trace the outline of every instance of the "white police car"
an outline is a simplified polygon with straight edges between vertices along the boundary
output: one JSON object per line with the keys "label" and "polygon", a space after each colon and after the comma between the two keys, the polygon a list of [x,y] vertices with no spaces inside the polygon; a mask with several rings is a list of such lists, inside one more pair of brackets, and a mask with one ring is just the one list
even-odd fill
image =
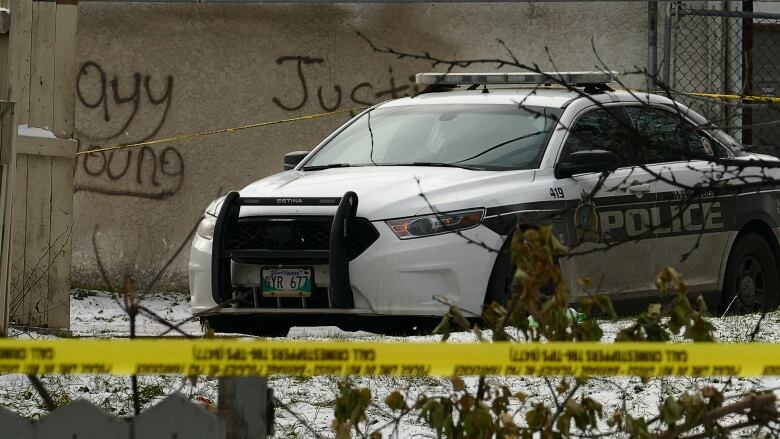
{"label": "white police car", "polygon": [[[780,192],[764,179],[775,171],[743,166],[763,157],[741,153],[734,140],[683,105],[661,96],[611,90],[607,85],[615,73],[577,72],[544,74],[418,74],[417,82],[429,88],[418,96],[384,102],[357,115],[311,151],[286,154],[284,172],[268,177],[210,203],[193,241],[189,265],[192,312],[202,314],[215,329],[265,333],[285,333],[291,325],[333,324],[346,328],[383,326],[389,318],[442,316],[448,302],[479,315],[484,304],[505,299],[511,274],[509,253],[488,250],[502,248],[516,225],[552,224],[557,236],[577,254],[559,261],[575,300],[583,293],[575,279],[588,276],[602,293],[609,294],[617,305],[640,304],[656,297],[655,274],[667,264],[684,273],[692,291],[738,310],[778,306],[778,226],[780,222]],[[551,76],[573,86],[569,88],[544,86]],[[603,170],[614,169],[599,188],[595,188]]]}

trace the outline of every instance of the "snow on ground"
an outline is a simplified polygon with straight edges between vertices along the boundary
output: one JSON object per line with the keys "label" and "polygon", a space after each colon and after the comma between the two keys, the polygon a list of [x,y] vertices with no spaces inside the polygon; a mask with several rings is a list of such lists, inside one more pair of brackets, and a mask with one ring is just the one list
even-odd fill
{"label": "snow on ground", "polygon": [[[640,378],[619,378],[592,379],[582,391],[604,404],[607,417],[616,409],[621,408],[636,416],[650,417],[656,415],[660,396],[670,391],[677,394],[709,384],[728,389],[727,394],[740,394],[751,390],[780,388],[780,378],[745,379],[707,378],[659,378],[643,383]],[[338,394],[337,385],[341,378],[328,376],[312,377],[279,376],[270,378],[270,385],[284,406],[277,408],[276,423],[277,437],[313,437],[312,430],[332,437],[333,402]],[[58,403],[84,398],[120,416],[131,416],[132,406],[129,378],[105,376],[45,376],[44,384]],[[74,337],[128,337],[129,322],[121,307],[121,299],[105,292],[73,290],[71,297],[71,330]],[[150,407],[170,393],[177,391],[204,405],[214,405],[217,399],[216,380],[201,377],[194,381],[184,377],[139,377],[140,395],[142,407]],[[446,395],[451,389],[450,379],[434,377],[352,377],[354,384],[370,388],[375,401],[382,401],[393,389],[405,390],[411,403],[419,394]],[[45,413],[42,402],[25,377],[18,375],[0,375],[0,405],[27,417],[37,417]],[[292,339],[320,340],[329,339],[437,341],[437,336],[390,337],[361,332],[346,332],[334,327],[293,328],[287,336]],[[181,322],[190,318],[188,297],[177,294],[153,294],[143,298],[141,304],[169,322]],[[548,385],[543,378],[523,377],[491,377],[489,383],[507,386],[513,393],[521,391],[531,396],[527,404],[550,399]],[[720,341],[746,341],[758,319],[757,315],[713,318]],[[415,415],[404,417],[398,431],[397,437],[436,437]],[[760,341],[776,341],[780,332],[780,313],[767,314],[757,338]],[[136,334],[140,336],[157,336],[166,331],[166,326],[145,315],[137,320]],[[388,413],[372,410],[369,417],[375,428],[384,426],[385,437],[391,436],[393,430]],[[627,320],[614,323],[604,322],[604,341],[612,340],[619,329],[627,325]],[[196,321],[184,323],[181,327],[187,334],[202,335],[201,325]],[[30,331],[13,330],[12,336],[23,338],[53,337]],[[475,341],[473,334],[457,333],[451,339],[457,342]],[[477,379],[472,377],[465,380],[472,392],[476,389]]]}
{"label": "snow on ground", "polygon": [[[71,302],[71,321],[70,328],[74,336],[87,336],[104,337],[127,336],[129,332],[129,319],[123,310],[121,298],[105,292],[90,291],[77,289],[73,291]],[[151,293],[141,299],[140,304],[168,322],[177,323],[186,320],[191,317],[190,313],[189,296],[178,294],[169,294]],[[163,333],[167,328],[146,315],[142,314],[136,319],[136,336],[157,336]],[[202,335],[201,324],[197,320],[186,323],[180,327],[186,334]],[[172,331],[170,335],[180,335]]]}

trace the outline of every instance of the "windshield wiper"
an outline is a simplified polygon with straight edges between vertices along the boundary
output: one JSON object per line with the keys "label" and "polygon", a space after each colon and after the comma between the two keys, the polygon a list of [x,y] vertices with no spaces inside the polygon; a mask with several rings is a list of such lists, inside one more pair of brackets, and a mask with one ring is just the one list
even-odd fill
{"label": "windshield wiper", "polygon": [[[511,139],[500,143],[490,147],[479,153],[467,158],[466,158],[455,163],[461,163],[467,161],[472,160],[496,149],[519,140],[521,140],[539,135],[544,134],[548,132],[548,130],[542,130]],[[537,146],[538,145],[527,145],[521,149]]]}
{"label": "windshield wiper", "polygon": [[421,162],[417,161],[415,162],[407,163],[403,163],[383,164],[381,165],[394,166],[419,166],[442,167],[447,167],[464,169],[473,170],[485,170],[485,168],[475,166],[458,164],[459,163],[433,162]]}
{"label": "windshield wiper", "polygon": [[335,168],[349,167],[352,165],[345,163],[330,163],[332,164],[322,165],[305,166],[301,168],[301,169],[305,171],[314,171]]}

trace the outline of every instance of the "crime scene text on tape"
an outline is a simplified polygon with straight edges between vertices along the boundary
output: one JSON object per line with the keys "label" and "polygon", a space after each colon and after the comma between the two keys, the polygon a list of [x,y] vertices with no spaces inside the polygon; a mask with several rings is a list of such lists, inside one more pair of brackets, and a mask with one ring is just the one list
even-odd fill
{"label": "crime scene text on tape", "polygon": [[207,339],[197,340],[170,339],[142,340],[73,339],[47,340],[0,339],[0,374],[18,373],[23,374],[201,375],[218,376],[277,375],[404,375],[411,376],[502,375],[552,376],[560,375],[597,376],[631,375],[638,376],[780,376],[780,344],[739,343],[456,343],[348,342],[310,342]]}

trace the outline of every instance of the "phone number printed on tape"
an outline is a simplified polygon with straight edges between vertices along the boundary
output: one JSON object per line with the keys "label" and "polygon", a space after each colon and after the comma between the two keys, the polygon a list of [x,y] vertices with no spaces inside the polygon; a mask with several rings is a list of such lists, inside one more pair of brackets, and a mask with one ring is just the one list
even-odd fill
{"label": "phone number printed on tape", "polygon": [[27,340],[1,339],[0,344],[0,373],[48,374],[231,375],[431,375],[440,376],[463,375],[632,375],[648,376],[669,375],[704,376],[734,375],[745,376],[780,375],[780,344],[652,343],[446,343],[269,341],[221,339],[186,340],[181,339],[131,340],[68,339],[56,340]]}

